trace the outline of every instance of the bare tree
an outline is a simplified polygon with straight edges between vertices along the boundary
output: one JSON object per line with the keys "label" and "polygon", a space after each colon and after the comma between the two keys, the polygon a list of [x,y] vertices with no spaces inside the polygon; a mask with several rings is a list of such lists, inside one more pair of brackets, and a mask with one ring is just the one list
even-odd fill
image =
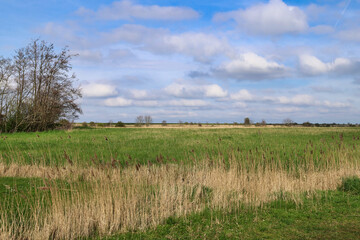
{"label": "bare tree", "polygon": [[11,78],[13,74],[14,70],[11,60],[0,57],[0,130],[2,131],[6,131],[7,129],[8,116],[9,110],[13,101],[14,95],[14,90],[11,86]]}
{"label": "bare tree", "polygon": [[285,126],[290,126],[295,124],[295,123],[292,119],[288,118],[287,118],[283,120],[283,124],[287,125]]}
{"label": "bare tree", "polygon": [[266,120],[264,119],[263,118],[260,124],[263,126],[266,126],[267,124]]}
{"label": "bare tree", "polygon": [[142,126],[144,124],[145,120],[144,121],[144,116],[140,115],[136,117],[135,121],[135,125],[138,126]]}
{"label": "bare tree", "polygon": [[149,126],[153,121],[151,116],[150,115],[146,115],[144,118],[146,126]]}
{"label": "bare tree", "polygon": [[[56,54],[53,44],[38,40],[33,40],[27,47],[17,50],[11,62],[11,73],[7,81],[11,87],[3,87],[5,77],[1,76],[1,88],[0,92],[1,104],[1,115],[5,115],[6,121],[2,120],[1,128],[5,129],[5,131],[40,131],[55,127],[56,123],[63,119],[75,119],[81,111],[80,107],[75,101],[81,97],[80,88],[73,86],[76,76],[70,72],[72,68],[70,62],[74,55],[69,54],[69,49],[65,48]],[[10,61],[1,61],[0,66],[6,66]],[[5,104],[8,107],[4,108]]]}

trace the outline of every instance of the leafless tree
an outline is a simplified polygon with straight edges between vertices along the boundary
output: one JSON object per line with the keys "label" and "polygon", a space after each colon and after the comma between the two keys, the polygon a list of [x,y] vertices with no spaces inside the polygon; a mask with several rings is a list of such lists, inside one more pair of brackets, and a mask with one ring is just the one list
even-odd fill
{"label": "leafless tree", "polygon": [[14,98],[14,89],[11,85],[11,78],[13,74],[14,70],[11,60],[0,57],[0,129],[6,131],[7,127],[8,117],[8,113]]}
{"label": "leafless tree", "polygon": [[294,125],[295,122],[291,119],[289,118],[287,118],[283,120],[283,125],[284,123],[287,127],[288,126]]}
{"label": "leafless tree", "polygon": [[144,116],[140,115],[136,117],[135,121],[135,125],[138,126],[142,126],[144,124],[145,120],[144,121]]}
{"label": "leafless tree", "polygon": [[[72,86],[76,79],[75,75],[71,73],[71,60],[74,55],[70,54],[67,48],[62,49],[59,53],[56,53],[53,44],[38,40],[33,40],[27,47],[17,50],[11,62],[11,74],[8,78],[9,87],[5,88],[1,87],[1,99],[3,100],[1,104],[1,114],[6,116],[6,123],[2,122],[1,127],[7,131],[40,131],[55,127],[56,123],[61,119],[73,119],[77,117],[81,110],[76,100],[81,97],[80,88]],[[3,114],[5,104],[7,107],[6,114]],[[0,63],[3,67],[10,61],[4,61],[7,63]],[[3,81],[4,77],[1,77],[1,86]],[[7,90],[12,89],[12,93]]]}
{"label": "leafless tree", "polygon": [[146,126],[149,126],[153,121],[151,116],[150,115],[146,115],[145,117],[144,115],[144,118]]}
{"label": "leafless tree", "polygon": [[246,117],[244,120],[244,125],[250,125],[251,121],[250,123],[250,118]]}

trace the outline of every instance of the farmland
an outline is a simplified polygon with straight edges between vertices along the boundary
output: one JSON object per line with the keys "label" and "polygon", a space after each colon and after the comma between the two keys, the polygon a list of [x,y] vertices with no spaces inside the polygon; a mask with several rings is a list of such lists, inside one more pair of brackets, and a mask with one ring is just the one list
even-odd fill
{"label": "farmland", "polygon": [[[78,129],[70,131],[53,131],[37,133],[20,133],[0,135],[0,195],[3,200],[0,205],[0,238],[60,239],[93,238],[166,238],[168,233],[174,238],[226,238],[238,236],[248,238],[288,238],[294,236],[309,238],[337,238],[358,236],[360,229],[352,226],[359,226],[359,195],[356,191],[360,169],[360,128],[295,128],[291,127],[267,128],[148,128],[120,128]],[[270,231],[270,224],[285,227],[276,231]],[[350,190],[346,191],[340,186],[350,180]],[[332,218],[337,221],[329,222]]]}

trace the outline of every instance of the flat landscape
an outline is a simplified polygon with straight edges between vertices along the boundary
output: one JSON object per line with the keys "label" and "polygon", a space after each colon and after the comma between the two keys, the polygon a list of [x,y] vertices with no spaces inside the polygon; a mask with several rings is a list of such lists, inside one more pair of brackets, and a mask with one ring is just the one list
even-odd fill
{"label": "flat landscape", "polygon": [[175,239],[232,238],[245,239],[360,239],[360,127],[307,128],[303,127],[270,127],[234,128],[198,127],[153,128],[149,127],[129,128],[93,128],[27,133],[0,134],[0,239],[7,239]]}

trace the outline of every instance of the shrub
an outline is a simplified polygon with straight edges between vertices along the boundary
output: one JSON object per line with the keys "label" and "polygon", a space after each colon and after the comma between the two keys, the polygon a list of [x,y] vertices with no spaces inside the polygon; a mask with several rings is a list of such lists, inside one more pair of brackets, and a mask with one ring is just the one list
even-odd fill
{"label": "shrub", "polygon": [[343,179],[342,183],[339,187],[338,189],[341,191],[347,192],[360,195],[360,178],[356,176],[352,176],[354,177],[351,177]]}
{"label": "shrub", "polygon": [[167,123],[164,119],[162,122],[162,126],[167,126]]}
{"label": "shrub", "polygon": [[91,121],[89,124],[90,127],[96,127],[96,126],[95,122]]}
{"label": "shrub", "polygon": [[83,122],[82,124],[82,128],[83,126],[84,128],[88,127],[88,126],[87,122]]}
{"label": "shrub", "polygon": [[61,129],[70,129],[72,128],[72,124],[69,120],[65,119],[61,119],[59,122],[59,125]]}
{"label": "shrub", "polygon": [[118,121],[115,125],[115,127],[125,127],[125,125],[122,121]]}
{"label": "shrub", "polygon": [[308,122],[304,122],[302,125],[305,127],[310,127],[313,125],[311,123],[307,121]]}

